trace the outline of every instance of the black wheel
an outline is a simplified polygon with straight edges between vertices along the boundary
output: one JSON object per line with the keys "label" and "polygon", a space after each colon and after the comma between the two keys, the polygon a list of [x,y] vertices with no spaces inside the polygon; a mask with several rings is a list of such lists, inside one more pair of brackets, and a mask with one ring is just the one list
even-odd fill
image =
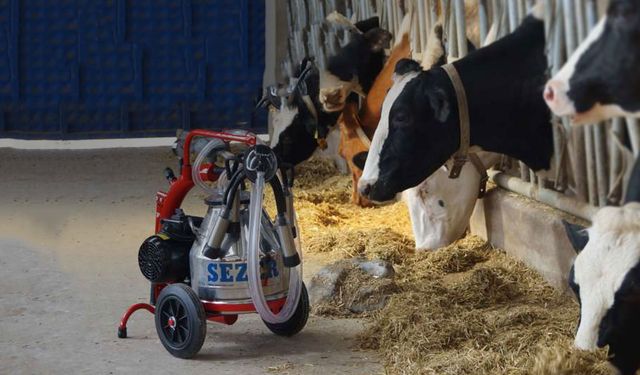
{"label": "black wheel", "polygon": [[204,342],[206,334],[206,317],[203,305],[195,293],[189,286],[182,284],[170,284],[161,291],[156,304],[155,321],[157,333],[164,347],[175,357],[186,359],[193,357],[201,348]]}
{"label": "black wheel", "polygon": [[289,337],[298,333],[303,329],[307,322],[310,311],[309,299],[306,287],[303,281],[299,302],[296,310],[289,320],[282,323],[272,324],[265,321],[264,323],[270,331],[277,335]]}

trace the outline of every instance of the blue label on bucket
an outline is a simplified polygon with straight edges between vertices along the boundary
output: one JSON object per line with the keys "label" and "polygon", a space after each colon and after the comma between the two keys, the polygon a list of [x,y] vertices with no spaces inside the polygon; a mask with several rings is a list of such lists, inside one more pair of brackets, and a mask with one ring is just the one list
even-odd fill
{"label": "blue label on bucket", "polygon": [[[208,282],[217,284],[221,283],[248,282],[247,271],[247,264],[243,262],[212,262],[207,265],[208,277]],[[272,279],[278,277],[279,273],[276,261],[271,259],[268,263],[268,268],[263,270],[261,277],[263,279]]]}

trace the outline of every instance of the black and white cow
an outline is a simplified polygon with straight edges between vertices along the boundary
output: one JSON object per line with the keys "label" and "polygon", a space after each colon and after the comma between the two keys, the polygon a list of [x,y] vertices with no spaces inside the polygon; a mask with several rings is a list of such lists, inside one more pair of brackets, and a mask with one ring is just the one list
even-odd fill
{"label": "black and white cow", "polygon": [[[553,144],[550,112],[542,98],[542,91],[547,78],[547,60],[545,54],[545,39],[541,8],[537,7],[515,32],[486,47],[474,51],[464,58],[453,63],[460,76],[466,92],[470,119],[470,142],[472,151],[480,149],[508,155],[523,161],[534,170],[549,169],[553,150]],[[385,99],[381,120],[373,138],[359,185],[360,194],[374,201],[386,201],[394,198],[397,193],[417,185],[443,165],[460,147],[459,113],[455,90],[446,72],[441,67],[423,71],[415,61],[403,60],[398,63],[396,81]]]}
{"label": "black and white cow", "polygon": [[[298,68],[289,87],[275,86],[267,88],[262,103],[269,105],[272,111],[272,118],[273,132],[271,136],[270,145],[281,161],[288,164],[295,165],[309,158],[318,148],[320,139],[325,139],[335,134],[329,134],[337,121],[339,113],[328,113],[321,110],[321,106],[318,101],[319,85],[319,71],[311,59],[305,59]],[[337,145],[337,140],[333,140],[332,144]],[[338,157],[336,148],[335,156]]]}
{"label": "black and white cow", "polygon": [[378,16],[352,25],[344,16],[334,12],[326,18],[328,22],[342,25],[348,28],[352,39],[333,56],[329,57],[326,71],[321,72],[320,102],[326,112],[337,112],[342,111],[349,96],[353,91],[365,97],[377,76],[383,68],[385,59],[385,48],[389,48],[391,37],[389,31],[380,28]]}
{"label": "black and white cow", "polygon": [[572,225],[567,225],[567,231],[575,249],[579,252],[570,271],[569,284],[579,300],[581,307],[580,320],[575,340],[575,346],[586,351],[608,346],[609,360],[623,375],[633,375],[640,367],[640,349],[638,342],[640,335],[640,164],[636,163],[633,175],[629,185],[626,203],[623,207],[604,207],[592,218],[592,226],[587,229]]}
{"label": "black and white cow", "polygon": [[[640,367],[640,350],[636,344],[640,335],[640,159],[637,159],[626,190],[625,206],[601,208],[592,220],[592,226],[588,229],[565,223],[568,235],[578,254],[569,275],[569,283],[581,304],[580,321],[575,341],[576,347],[587,350],[608,346],[610,361],[623,375],[635,374]],[[560,71],[547,85],[544,96],[549,106],[556,114],[573,116],[573,122],[577,124],[595,122],[619,115],[640,117],[640,50],[640,1],[615,0],[610,3],[607,13]]]}
{"label": "black and white cow", "polygon": [[[317,152],[322,157],[332,159],[343,174],[347,172],[346,162],[338,154],[340,132],[336,125],[340,112],[325,110],[320,100],[320,89],[321,75],[327,77],[325,73],[319,71],[311,59],[305,58],[300,65],[292,78],[293,83],[287,88],[276,86],[268,88],[264,96],[263,103],[270,105],[272,109],[273,131],[271,138],[271,146],[283,162],[295,165],[307,159]],[[367,43],[373,43],[379,37],[388,41],[388,32],[379,28],[379,21],[376,16],[353,24],[348,21],[347,25],[352,29],[354,34],[364,37]],[[359,69],[367,71],[366,77],[377,75],[383,66],[375,61],[369,66],[360,66]],[[352,49],[360,43],[353,41],[338,52],[337,56],[331,58],[338,60],[351,55]],[[304,77],[299,77],[304,73]]]}
{"label": "black and white cow", "polygon": [[544,97],[552,111],[559,116],[571,116],[574,124],[592,123],[616,116],[640,116],[640,102],[634,99],[640,97],[640,0],[611,0],[606,16],[601,20],[558,73],[548,83],[544,93]]}

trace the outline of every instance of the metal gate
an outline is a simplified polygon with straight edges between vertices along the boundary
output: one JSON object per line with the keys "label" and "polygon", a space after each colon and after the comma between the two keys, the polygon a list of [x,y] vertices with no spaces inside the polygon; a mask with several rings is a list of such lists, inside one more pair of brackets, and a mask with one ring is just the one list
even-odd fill
{"label": "metal gate", "polygon": [[[616,119],[605,124],[572,127],[566,119],[554,118],[554,163],[551,173],[533,174],[524,164],[513,161],[504,164],[489,174],[498,185],[588,220],[599,207],[606,205],[617,205],[622,202],[633,161],[640,153],[640,125],[636,119]],[[447,55],[456,58],[467,54],[463,0],[289,0],[290,52],[283,62],[283,70],[288,74],[293,64],[306,54],[316,56],[321,67],[336,47],[346,42],[346,37],[322,22],[325,15],[335,10],[359,20],[375,15],[380,15],[382,26],[396,34],[406,6],[413,6],[415,13],[412,31],[412,52],[415,59],[419,60],[435,18],[435,11],[437,2],[444,14]],[[551,75],[560,68],[604,12],[606,2],[601,0],[539,0],[544,3],[548,54]],[[480,34],[482,41],[492,26],[496,26],[500,37],[515,29],[526,15],[528,9],[536,2],[532,0],[477,0]]]}
{"label": "metal gate", "polygon": [[263,132],[266,127],[265,115],[257,117],[251,112],[254,98],[261,87],[264,67],[264,0],[0,0],[0,138],[59,139],[165,136],[174,135],[176,129],[237,127],[237,125]]}

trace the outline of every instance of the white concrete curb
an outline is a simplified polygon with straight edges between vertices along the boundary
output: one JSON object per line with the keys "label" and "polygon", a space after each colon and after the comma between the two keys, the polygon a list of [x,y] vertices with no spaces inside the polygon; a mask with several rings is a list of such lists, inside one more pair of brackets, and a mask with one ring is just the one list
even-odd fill
{"label": "white concrete curb", "polygon": [[[96,149],[129,148],[162,147],[168,147],[172,145],[176,138],[174,137],[157,137],[153,138],[129,138],[107,139],[79,140],[23,140],[7,138],[0,138],[0,148],[8,148],[28,150],[83,150]],[[268,140],[268,134],[260,134],[257,136],[266,141]]]}

